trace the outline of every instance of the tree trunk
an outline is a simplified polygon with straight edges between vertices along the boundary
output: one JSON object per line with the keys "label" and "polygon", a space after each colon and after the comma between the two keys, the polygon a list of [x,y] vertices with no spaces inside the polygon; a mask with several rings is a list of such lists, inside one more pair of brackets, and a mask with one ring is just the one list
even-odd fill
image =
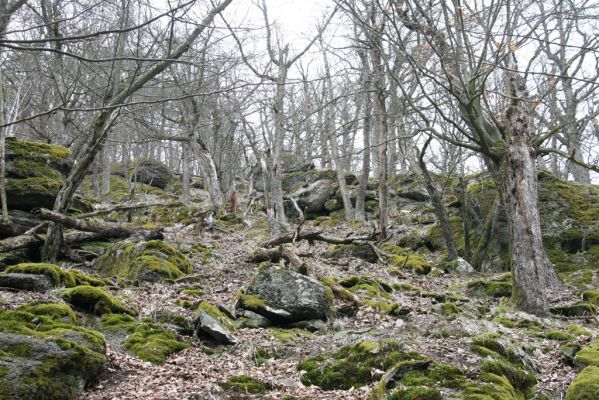
{"label": "tree trunk", "polygon": [[182,167],[182,200],[185,205],[189,205],[191,196],[190,197],[191,165],[191,161],[189,153],[189,144],[184,142],[181,143],[182,149]]}
{"label": "tree trunk", "polygon": [[284,61],[284,57],[282,54],[279,69],[274,104],[275,112],[274,121],[275,127],[274,131],[272,172],[271,179],[271,200],[272,214],[274,218],[273,225],[273,233],[278,234],[287,226],[287,222],[285,214],[283,201],[282,178],[283,169],[282,160],[282,155],[284,148],[285,125],[284,114],[284,104],[285,84],[287,77],[288,67]]}
{"label": "tree trunk", "polygon": [[111,159],[110,156],[110,152],[105,146],[103,150],[102,165],[102,188],[101,193],[104,195],[110,192],[110,163]]}

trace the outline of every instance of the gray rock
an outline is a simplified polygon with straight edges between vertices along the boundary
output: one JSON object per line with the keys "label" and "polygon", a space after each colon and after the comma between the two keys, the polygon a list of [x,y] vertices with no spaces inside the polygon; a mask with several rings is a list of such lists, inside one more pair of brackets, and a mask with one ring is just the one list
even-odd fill
{"label": "gray rock", "polygon": [[454,271],[455,273],[464,275],[468,275],[474,273],[475,271],[471,264],[467,261],[460,257],[459,257],[454,261],[456,261],[456,265]]}
{"label": "gray rock", "polygon": [[10,273],[6,274],[0,274],[0,288],[2,287],[15,289],[29,291],[44,292],[52,288],[52,283],[49,277],[42,275],[17,273]]}
{"label": "gray rock", "polygon": [[247,310],[239,310],[237,313],[241,323],[241,326],[249,328],[262,328],[274,325],[268,318],[266,318],[261,315],[251,311]]}
{"label": "gray rock", "polygon": [[306,188],[301,190],[301,194],[297,199],[298,206],[303,210],[306,210],[310,213],[316,213],[325,211],[325,204],[334,194],[334,189],[330,180],[324,179],[311,184]]}
{"label": "gray rock", "polygon": [[202,334],[207,336],[219,344],[237,344],[237,339],[233,333],[235,326],[234,322],[226,315],[221,312],[214,306],[206,302],[202,302],[198,308],[198,311],[194,322],[195,330],[198,334]]}
{"label": "gray rock", "polygon": [[258,299],[257,303],[243,300],[247,297],[242,296],[237,304],[238,308],[249,310],[259,314],[274,322],[289,323],[307,320],[325,319],[333,301],[325,288],[319,281],[292,271],[271,267],[255,276],[246,292],[246,296],[253,296]]}
{"label": "gray rock", "polygon": [[[0,372],[0,397],[4,400],[20,400],[25,399],[32,400],[55,399],[74,400],[83,390],[87,383],[97,378],[104,368],[105,360],[105,348],[103,343],[92,343],[89,334],[68,329],[62,333],[58,332],[45,338],[31,335],[23,335],[4,332],[0,333]],[[22,321],[23,317],[19,317],[15,323],[19,329],[22,324],[43,332],[51,327],[38,320],[28,322]]]}
{"label": "gray rock", "polygon": [[158,188],[165,189],[167,185],[173,181],[173,175],[171,171],[167,166],[156,160],[146,159],[139,162],[135,168],[133,175],[131,180],[147,184]]}

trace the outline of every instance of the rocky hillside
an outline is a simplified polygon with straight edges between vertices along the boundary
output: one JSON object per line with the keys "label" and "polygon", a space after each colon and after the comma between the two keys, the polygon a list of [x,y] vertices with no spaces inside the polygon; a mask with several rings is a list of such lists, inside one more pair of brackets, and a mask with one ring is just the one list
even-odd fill
{"label": "rocky hillside", "polygon": [[[479,272],[463,259],[446,263],[439,231],[424,188],[414,176],[402,176],[392,181],[392,237],[383,244],[371,239],[371,222],[342,223],[343,212],[334,173],[307,166],[288,168],[284,188],[290,195],[303,188],[299,199],[310,215],[299,234],[276,241],[267,233],[265,215],[259,208],[231,213],[219,211],[214,229],[199,234],[194,225],[199,210],[207,208],[207,192],[194,188],[194,202],[189,207],[177,202],[178,195],[169,173],[162,180],[148,172],[133,196],[118,165],[111,177],[112,191],[95,202],[96,210],[125,204],[156,204],[92,215],[89,222],[165,230],[161,240],[98,240],[81,243],[71,250],[79,262],[65,261],[57,265],[40,263],[36,249],[10,251],[0,256],[0,399],[194,399],[445,399],[500,400],[545,399],[589,400],[599,398],[599,326],[596,314],[599,303],[599,187],[565,182],[545,172],[539,172],[544,242],[565,286],[551,297],[552,317],[540,318],[510,308],[511,281],[504,218],[498,215],[488,253]],[[483,175],[467,176],[464,183],[441,176],[434,177],[443,191],[458,248],[464,257],[468,241],[476,245],[496,197],[493,182]],[[60,183],[62,165],[68,165],[68,154],[53,154],[25,171],[17,156],[9,156],[14,182],[42,179]],[[35,204],[9,199],[9,206],[28,219],[32,208],[46,205],[33,193]],[[91,179],[81,189],[81,204],[91,203]],[[377,210],[373,181],[367,203],[371,213]],[[350,175],[346,179],[355,198],[357,179]],[[52,196],[54,187],[48,183],[39,190]],[[464,231],[464,216],[471,222]]]}

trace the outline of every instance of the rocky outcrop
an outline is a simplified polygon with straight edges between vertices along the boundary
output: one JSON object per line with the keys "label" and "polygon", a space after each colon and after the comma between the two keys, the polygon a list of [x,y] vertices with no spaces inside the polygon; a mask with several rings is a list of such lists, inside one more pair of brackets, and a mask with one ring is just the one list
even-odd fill
{"label": "rocky outcrop", "polygon": [[[139,161],[128,171],[131,181],[146,184],[157,188],[164,189],[173,182],[174,176],[171,170],[165,165],[158,160],[150,159],[144,159]],[[111,169],[111,174],[123,177],[125,177],[125,171],[121,164],[115,164]]]}
{"label": "rocky outcrop", "polygon": [[106,358],[104,337],[97,332],[64,322],[45,315],[37,315],[21,311],[2,311],[0,316],[0,397],[4,400],[16,400],[27,399],[31,400],[54,399],[68,400],[75,399],[88,382],[92,381],[103,371]]}
{"label": "rocky outcrop", "polygon": [[36,207],[51,208],[65,176],[72,166],[72,161],[69,156],[69,151],[64,147],[35,142],[21,141],[11,138],[6,139],[6,182],[7,200],[9,209],[16,209],[28,211]]}
{"label": "rocky outcrop", "polygon": [[191,272],[191,264],[185,256],[163,241],[156,240],[146,242],[130,243],[124,242],[116,243],[109,248],[95,261],[94,266],[103,276],[114,276],[136,282],[146,281],[151,282],[156,282],[168,279],[175,279]]}
{"label": "rocky outcrop", "polygon": [[250,284],[245,293],[239,296],[236,307],[240,309],[248,310],[263,316],[276,323],[287,324],[305,320],[326,319],[332,304],[332,292],[318,281],[312,278],[288,270],[271,267],[256,275]]}

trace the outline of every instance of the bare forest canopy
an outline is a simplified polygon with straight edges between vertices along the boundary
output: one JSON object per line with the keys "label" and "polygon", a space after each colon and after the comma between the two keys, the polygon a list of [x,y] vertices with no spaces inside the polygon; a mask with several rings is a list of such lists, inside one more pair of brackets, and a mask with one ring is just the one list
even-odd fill
{"label": "bare forest canopy", "polygon": [[[297,352],[286,367],[302,375],[294,387],[254,381],[243,373],[217,385],[214,370],[206,385],[220,394],[241,387],[241,393],[306,394],[307,398],[440,399],[452,392],[461,398],[515,400],[565,397],[569,400],[599,398],[596,327],[599,238],[599,2],[584,0],[334,0],[301,2],[269,0],[0,0],[0,295],[0,333],[0,398],[35,398],[48,387],[47,370],[60,382],[48,398],[73,399],[105,370],[106,358],[106,333],[118,368],[138,370],[125,353],[159,365],[180,351],[194,351],[197,337],[228,345],[258,338],[240,328],[272,328],[296,343],[306,331],[323,333],[319,348],[350,341],[342,335],[375,331],[375,339],[319,355],[309,348],[300,363]],[[477,335],[456,371],[440,340],[423,332],[438,323],[448,328],[458,318],[465,336]],[[416,340],[431,340],[431,354],[407,352],[398,343],[386,341],[380,330],[401,331],[408,322]],[[44,374],[27,376],[30,359],[12,348],[25,335],[49,357]],[[345,369],[364,357],[369,365],[356,369],[356,382],[320,372],[328,357],[341,358]],[[489,333],[523,328],[536,339],[526,350]],[[154,311],[167,303],[184,313],[160,319]],[[282,353],[262,353],[260,367],[269,368]],[[197,282],[206,281],[223,286],[207,295]],[[59,307],[49,307],[29,292],[42,293]],[[552,340],[553,351],[537,348],[539,340]],[[268,297],[283,292],[290,295],[281,301]],[[81,312],[89,316],[89,324],[77,322]],[[585,327],[562,324],[571,317]],[[102,383],[89,396],[101,398]],[[231,365],[232,352],[218,353]],[[423,373],[418,384],[405,377]],[[9,367],[6,357],[23,361]],[[230,272],[240,273],[241,279],[224,277]],[[326,391],[339,389],[341,398]]]}

